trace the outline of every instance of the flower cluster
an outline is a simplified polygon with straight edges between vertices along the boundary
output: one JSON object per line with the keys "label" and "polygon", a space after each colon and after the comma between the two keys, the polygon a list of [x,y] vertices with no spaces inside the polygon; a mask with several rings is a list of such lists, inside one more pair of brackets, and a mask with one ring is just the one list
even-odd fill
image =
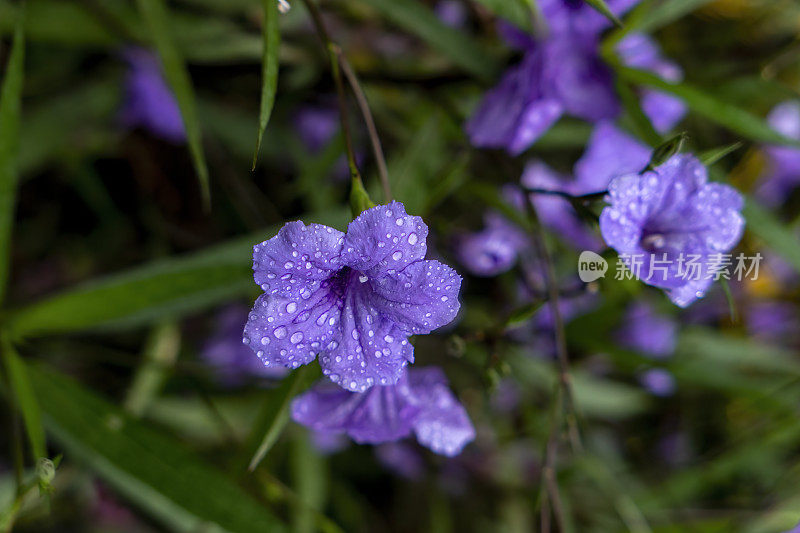
{"label": "flower cluster", "polygon": [[[599,52],[600,33],[609,26],[609,21],[585,3],[566,0],[548,0],[541,3],[541,9],[548,27],[545,38],[534,38],[507,24],[500,27],[510,45],[523,49],[524,55],[521,63],[508,71],[495,88],[488,92],[465,127],[474,146],[505,149],[515,155],[526,150],[564,114],[595,122],[616,117],[621,109],[615,92],[611,72],[601,59]],[[617,51],[624,64],[649,71],[669,81],[679,81],[683,73],[677,65],[661,57],[657,45],[646,35],[632,34],[619,43]],[[669,131],[685,114],[685,106],[680,100],[660,92],[646,90],[643,94],[642,108],[658,131]],[[608,1],[610,10],[621,15],[635,4],[636,0]]]}

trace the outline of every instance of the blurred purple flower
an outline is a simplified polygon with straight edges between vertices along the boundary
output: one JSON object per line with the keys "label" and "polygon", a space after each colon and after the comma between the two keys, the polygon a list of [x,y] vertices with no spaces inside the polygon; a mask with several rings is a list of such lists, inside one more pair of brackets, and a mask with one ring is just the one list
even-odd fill
{"label": "blurred purple flower", "polygon": [[332,140],[339,130],[340,124],[338,111],[335,105],[310,105],[300,109],[296,114],[294,118],[294,127],[301,140],[308,148],[313,153],[318,153]]}
{"label": "blurred purple flower", "polygon": [[140,127],[165,140],[176,143],[184,142],[186,138],[182,117],[176,100],[164,77],[159,60],[151,51],[142,48],[130,47],[121,52],[128,65],[128,70],[125,85],[125,99],[120,114],[123,124],[129,128]]}
{"label": "blurred purple flower", "polygon": [[644,302],[636,302],[630,306],[625,315],[623,325],[617,332],[617,337],[623,346],[640,352],[651,357],[660,359],[670,356],[674,351],[676,343],[677,325],[674,321],[664,316],[656,314],[652,306]]}
{"label": "blurred purple flower", "polygon": [[471,274],[482,277],[493,277],[508,271],[513,267],[517,260],[520,252],[529,246],[529,240],[522,230],[498,213],[491,212],[485,215],[485,228],[479,232],[459,236],[456,240],[456,254],[459,261]]}
{"label": "blurred purple flower", "polygon": [[746,325],[748,332],[751,336],[761,341],[783,343],[797,337],[798,312],[796,306],[788,302],[767,300],[750,303],[747,308]]}
{"label": "blurred purple flower", "polygon": [[644,371],[639,374],[639,380],[643,387],[655,396],[664,397],[672,395],[675,391],[676,385],[673,375],[667,370],[659,368],[655,368]]}
{"label": "blurred purple flower", "polygon": [[[738,242],[744,229],[744,220],[740,213],[743,202],[741,195],[733,188],[719,183],[707,183],[707,170],[698,159],[688,154],[680,154],[673,157],[653,171],[616,177],[610,184],[607,200],[610,205],[603,210],[600,219],[601,232],[608,245],[616,249],[621,259],[637,277],[645,283],[664,289],[674,304],[684,308],[703,295],[713,281],[713,271],[723,263],[720,254],[728,253]],[[697,271],[688,271],[688,264],[696,258]],[[650,268],[653,260],[662,261],[658,269]],[[634,262],[637,257],[641,261],[638,267]]]}
{"label": "blurred purple flower", "polygon": [[446,25],[455,28],[460,28],[464,26],[468,19],[468,12],[466,6],[462,0],[439,0],[435,7],[435,12],[438,18]]}
{"label": "blurred purple flower", "polygon": [[458,298],[461,279],[453,269],[437,261],[425,260],[428,229],[420,217],[407,215],[403,203],[393,202],[366,210],[350,223],[346,234],[332,228],[317,224],[306,225],[299,221],[287,223],[274,238],[254,246],[254,278],[264,291],[255,304],[244,331],[244,342],[249,344],[266,365],[280,365],[295,368],[313,361],[318,355],[324,375],[348,390],[363,392],[374,384],[390,385],[398,382],[407,363],[413,362],[413,346],[407,341],[410,335],[427,334],[455,319],[460,306]]}
{"label": "blurred purple flower", "polygon": [[651,149],[646,145],[619,129],[611,121],[604,121],[597,124],[590,137],[585,151],[574,167],[574,181],[562,190],[575,195],[591,194],[606,190],[613,178],[623,175],[637,173],[644,169],[650,161]]}
{"label": "blurred purple flower", "polygon": [[217,317],[214,332],[207,341],[200,354],[202,359],[213,366],[220,381],[229,386],[235,386],[240,385],[250,379],[257,377],[281,378],[288,372],[284,367],[276,366],[265,366],[261,361],[242,341],[242,329],[248,318],[248,309],[242,305],[231,305],[221,310]]}
{"label": "blurred purple flower", "polygon": [[[651,72],[657,75],[666,81],[676,83],[681,81],[683,77],[683,71],[676,63],[664,58],[656,42],[646,34],[630,34],[618,44],[617,49],[623,62],[628,66]],[[682,100],[670,94],[650,89],[644,89],[642,93],[642,109],[657,131],[662,132],[669,131],[682,119],[686,112],[686,106]]]}
{"label": "blurred purple flower", "polygon": [[379,461],[388,469],[399,476],[412,481],[420,480],[424,476],[425,470],[425,465],[422,457],[410,444],[403,442],[390,442],[379,445],[375,449],[375,453]]}
{"label": "blurred purple flower", "polygon": [[310,439],[313,446],[316,451],[323,455],[328,455],[336,453],[346,448],[349,443],[344,435],[326,432],[312,431],[310,433]]}
{"label": "blurred purple flower", "polygon": [[[536,209],[537,215],[543,225],[558,234],[568,243],[577,249],[588,250],[598,250],[602,248],[602,242],[584,223],[578,216],[569,200],[555,195],[539,194],[530,194],[530,200]],[[533,189],[562,190],[569,191],[574,184],[569,181],[569,177],[558,174],[541,161],[536,160],[531,162],[526,166],[521,181],[524,187]]]}
{"label": "blurred purple flower", "polygon": [[[793,189],[800,185],[800,149],[777,145],[770,145],[765,148],[767,156],[767,171],[756,190],[757,197],[769,206],[776,206],[783,202]],[[800,140],[800,101],[787,101],[776,106],[768,116],[768,121],[774,130],[791,139]]]}
{"label": "blurred purple flower", "polygon": [[349,392],[324,381],[294,400],[292,404],[292,416],[295,421],[318,432],[345,433],[358,443],[374,444],[395,441],[408,436],[413,432],[421,444],[442,455],[453,456],[459,454],[466,444],[474,439],[475,431],[465,410],[448,388],[446,378],[439,368],[410,369],[402,375],[395,385],[376,386],[363,393]]}

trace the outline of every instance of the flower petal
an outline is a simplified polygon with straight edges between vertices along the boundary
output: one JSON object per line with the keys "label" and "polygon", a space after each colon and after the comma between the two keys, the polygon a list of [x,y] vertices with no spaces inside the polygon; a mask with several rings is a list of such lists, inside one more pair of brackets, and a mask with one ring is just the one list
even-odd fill
{"label": "flower petal", "polygon": [[293,368],[312,362],[317,354],[329,347],[338,344],[341,335],[339,299],[325,287],[316,290],[306,299],[300,298],[296,299],[264,294],[258,298],[249,316],[244,332],[244,339],[267,366],[277,364]]}
{"label": "flower petal", "polygon": [[407,363],[413,361],[413,347],[407,340],[407,335],[398,329],[392,319],[380,311],[374,304],[374,297],[368,284],[354,280],[346,292],[340,319],[340,338],[328,346],[328,351],[320,356],[320,364],[324,373],[330,380],[351,391],[362,392],[375,384],[388,385],[396,383],[400,378]]}
{"label": "flower petal", "polygon": [[585,152],[575,165],[574,170],[576,180],[572,191],[576,194],[587,194],[602,191],[607,189],[612,179],[620,175],[637,173],[647,166],[650,159],[650,148],[624,132],[608,121],[603,121],[596,126],[590,138]]}
{"label": "flower petal", "polygon": [[380,205],[363,212],[349,225],[342,252],[342,260],[344,264],[370,277],[380,277],[390,270],[399,270],[414,262],[424,258],[427,250],[426,242],[428,229],[421,217],[408,215],[403,204],[399,202],[392,202],[387,205]]}
{"label": "flower petal", "polygon": [[353,393],[324,381],[298,397],[292,403],[292,417],[295,421],[316,431],[331,433],[346,433],[355,441],[361,443],[380,443],[400,439],[410,434],[413,420],[419,410],[416,406],[410,405],[407,400],[408,388],[406,383],[387,387],[375,387],[364,393]]}
{"label": "flower petal", "polygon": [[284,225],[276,236],[255,246],[253,254],[254,261],[253,266],[255,280],[267,294],[288,298],[306,297],[318,289],[322,281],[328,278],[341,267],[340,256],[344,238],[342,232],[321,224],[311,224],[307,226],[300,221],[294,221]]}
{"label": "flower petal", "polygon": [[475,430],[466,411],[449,389],[444,375],[438,367],[409,370],[408,379],[413,401],[421,409],[415,418],[413,428],[419,442],[437,453],[451,457],[460,453],[464,446],[475,438]]}
{"label": "flower petal", "polygon": [[461,284],[461,277],[450,267],[434,260],[415,262],[401,271],[371,281],[370,285],[374,293],[372,300],[377,309],[407,335],[418,334],[426,334],[454,320],[460,307],[458,296]]}

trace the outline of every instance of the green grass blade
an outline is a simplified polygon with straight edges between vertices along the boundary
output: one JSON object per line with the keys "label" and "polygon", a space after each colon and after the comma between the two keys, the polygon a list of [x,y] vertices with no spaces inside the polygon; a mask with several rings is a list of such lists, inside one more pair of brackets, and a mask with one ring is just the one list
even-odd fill
{"label": "green grass blade", "polygon": [[9,273],[12,231],[18,176],[18,159],[22,88],[24,73],[24,49],[25,45],[24,24],[24,10],[19,10],[12,48],[0,90],[0,304],[4,298]]}
{"label": "green grass blade", "polygon": [[533,8],[529,6],[525,0],[475,0],[497,16],[507,20],[522,29],[529,31],[533,31],[532,17],[533,19]]}
{"label": "green grass blade", "polygon": [[309,385],[312,378],[316,374],[314,366],[306,365],[299,369],[295,370],[291,376],[284,379],[280,386],[274,390],[269,392],[265,403],[251,434],[250,443],[251,450],[261,436],[261,440],[247,467],[251,471],[255,470],[279,437],[289,420],[291,402],[293,398]]}
{"label": "green grass blade", "polygon": [[137,0],[140,12],[147,24],[153,41],[161,59],[165,76],[174,94],[179,106],[185,127],[187,139],[193,162],[200,184],[203,200],[206,206],[210,207],[210,194],[209,175],[202,144],[200,125],[197,115],[194,91],[191,82],[186,66],[177,48],[172,41],[169,30],[170,26],[167,10],[163,0]]}
{"label": "green grass blade", "polygon": [[[251,261],[253,244],[274,236],[279,227],[272,227],[241,238],[184,256],[157,261],[128,271],[92,281],[12,312],[7,319],[7,328],[13,337],[44,335],[91,329],[106,329],[138,326],[203,310],[211,306],[246,294],[257,289],[252,280]],[[348,218],[344,209],[325,213],[310,214],[305,219],[337,227],[344,227]]]}
{"label": "green grass blade", "polygon": [[731,144],[708,150],[700,154],[700,159],[705,166],[710,166],[742,147],[743,143],[741,142],[736,142]]}
{"label": "green grass blade", "polygon": [[800,142],[788,138],[775,131],[764,121],[745,110],[734,105],[724,102],[701,90],[684,83],[671,83],[651,73],[625,67],[617,67],[617,73],[631,83],[640,84],[670,93],[680,98],[695,112],[745,137],[759,142],[772,143],[800,147]]}
{"label": "green grass blade", "polygon": [[650,33],[698,9],[711,2],[711,0],[668,0],[659,4],[654,8],[645,14],[642,18],[631,30],[646,33]]}
{"label": "green grass blade", "polygon": [[36,461],[47,457],[46,443],[39,404],[31,386],[26,366],[7,338],[3,336],[1,342],[2,359],[11,389],[10,393],[14,396],[14,403],[21,413],[30,445],[32,455]]}
{"label": "green grass blade", "polygon": [[41,403],[46,429],[65,451],[66,460],[81,462],[136,505],[173,531],[218,531],[243,532],[260,531],[281,532],[285,528],[274,515],[220,471],[205,463],[175,440],[126,415],[123,411],[81,385],[53,371],[40,366],[30,366],[29,370],[34,389]]}
{"label": "green grass blade", "polygon": [[751,198],[747,198],[743,212],[746,222],[747,230],[761,239],[776,253],[783,257],[796,271],[800,273],[800,242],[793,232],[785,227],[769,210],[760,205]]}
{"label": "green grass blade", "polygon": [[611,10],[604,0],[585,0],[586,4],[587,4],[609,20],[616,26],[621,28],[623,25],[619,19]]}
{"label": "green grass blade", "polygon": [[485,53],[481,46],[464,33],[443,24],[432,11],[417,0],[360,0],[373,7],[398,26],[422,39],[432,47],[445,55],[455,64],[479,78],[488,81],[493,80],[495,73],[495,67],[493,59]]}
{"label": "green grass blade", "polygon": [[279,51],[280,45],[279,14],[276,0],[262,0],[265,18],[264,22],[263,37],[262,82],[259,122],[256,145],[251,170],[255,170],[264,132],[270,119],[276,96],[279,66]]}

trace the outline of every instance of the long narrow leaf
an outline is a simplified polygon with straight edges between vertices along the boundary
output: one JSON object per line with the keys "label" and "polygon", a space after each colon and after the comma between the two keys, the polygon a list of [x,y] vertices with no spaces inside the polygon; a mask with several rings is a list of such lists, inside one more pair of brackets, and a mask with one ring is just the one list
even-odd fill
{"label": "long narrow leaf", "polygon": [[671,83],[651,73],[625,67],[617,67],[617,72],[630,82],[647,86],[673,94],[684,100],[691,109],[711,120],[747,138],[761,142],[796,146],[800,147],[800,142],[787,138],[774,130],[764,121],[745,110],[734,105],[724,102],[701,90],[684,83]]}
{"label": "long narrow leaf", "polygon": [[206,465],[172,438],[147,427],[83,386],[51,370],[32,365],[29,369],[35,391],[41,402],[46,428],[64,450],[66,459],[80,461],[151,516],[175,531],[228,531],[232,532],[283,531],[284,527],[272,513],[218,470]]}
{"label": "long narrow leaf", "polygon": [[642,17],[633,29],[634,31],[650,33],[698,9],[711,2],[713,0],[666,0],[658,5]]}
{"label": "long narrow leaf", "polygon": [[[91,329],[131,327],[206,309],[210,306],[244,295],[256,288],[252,281],[251,260],[253,245],[274,235],[278,228],[274,227],[208,249],[181,257],[158,261],[132,270],[87,283],[11,313],[7,322],[8,331],[15,337],[52,334]],[[325,213],[311,214],[306,218],[312,221],[340,227],[346,224],[347,216],[345,211],[338,210]]]}
{"label": "long narrow leaf", "polygon": [[162,0],[138,0],[139,9],[149,28],[154,43],[159,53],[164,70],[164,74],[174,94],[179,106],[185,127],[187,139],[195,168],[199,179],[202,195],[206,206],[210,206],[210,191],[208,170],[203,150],[200,126],[197,116],[194,92],[186,66],[170,35],[167,9]]}
{"label": "long narrow leaf", "polygon": [[492,58],[485,53],[482,47],[464,33],[443,24],[432,11],[417,0],[360,0],[379,11],[390,20],[405,30],[416,35],[449,58],[452,62],[481,79],[490,80],[494,77],[495,66]]}
{"label": "long narrow leaf", "polygon": [[294,371],[292,376],[285,379],[281,385],[269,394],[251,434],[251,448],[259,436],[264,435],[249,464],[248,469],[252,472],[263,459],[274,444],[287,424],[289,419],[291,400],[308,385],[314,373],[314,367],[309,364]]}
{"label": "long narrow leaf", "polygon": [[47,456],[44,431],[42,426],[41,413],[38,402],[30,384],[27,368],[5,335],[0,342],[1,356],[8,379],[15,404],[21,413],[30,445],[32,455],[37,461]]}
{"label": "long narrow leaf", "polygon": [[499,17],[507,20],[520,28],[530,31],[533,30],[532,18],[533,16],[532,9],[525,0],[476,0],[476,2],[482,5]]}
{"label": "long narrow leaf", "polygon": [[751,198],[747,198],[743,212],[747,225],[747,230],[760,238],[776,253],[782,256],[796,271],[800,273],[800,241],[794,234],[777,220],[772,213]]}
{"label": "long narrow leaf", "polygon": [[604,0],[585,0],[586,4],[587,4],[609,20],[613,24],[618,27],[622,27],[623,25],[619,19],[611,10]]}
{"label": "long narrow leaf", "polygon": [[255,170],[264,132],[270,119],[275,100],[277,89],[279,62],[280,34],[278,21],[279,15],[276,0],[262,0],[264,16],[262,71],[262,84],[259,121],[255,151],[253,157],[252,170]]}
{"label": "long narrow leaf", "polygon": [[0,304],[3,299],[7,282],[10,262],[11,240],[18,175],[18,163],[21,99],[24,71],[24,48],[25,44],[24,27],[24,12],[21,8],[18,14],[13,46],[0,89]]}

